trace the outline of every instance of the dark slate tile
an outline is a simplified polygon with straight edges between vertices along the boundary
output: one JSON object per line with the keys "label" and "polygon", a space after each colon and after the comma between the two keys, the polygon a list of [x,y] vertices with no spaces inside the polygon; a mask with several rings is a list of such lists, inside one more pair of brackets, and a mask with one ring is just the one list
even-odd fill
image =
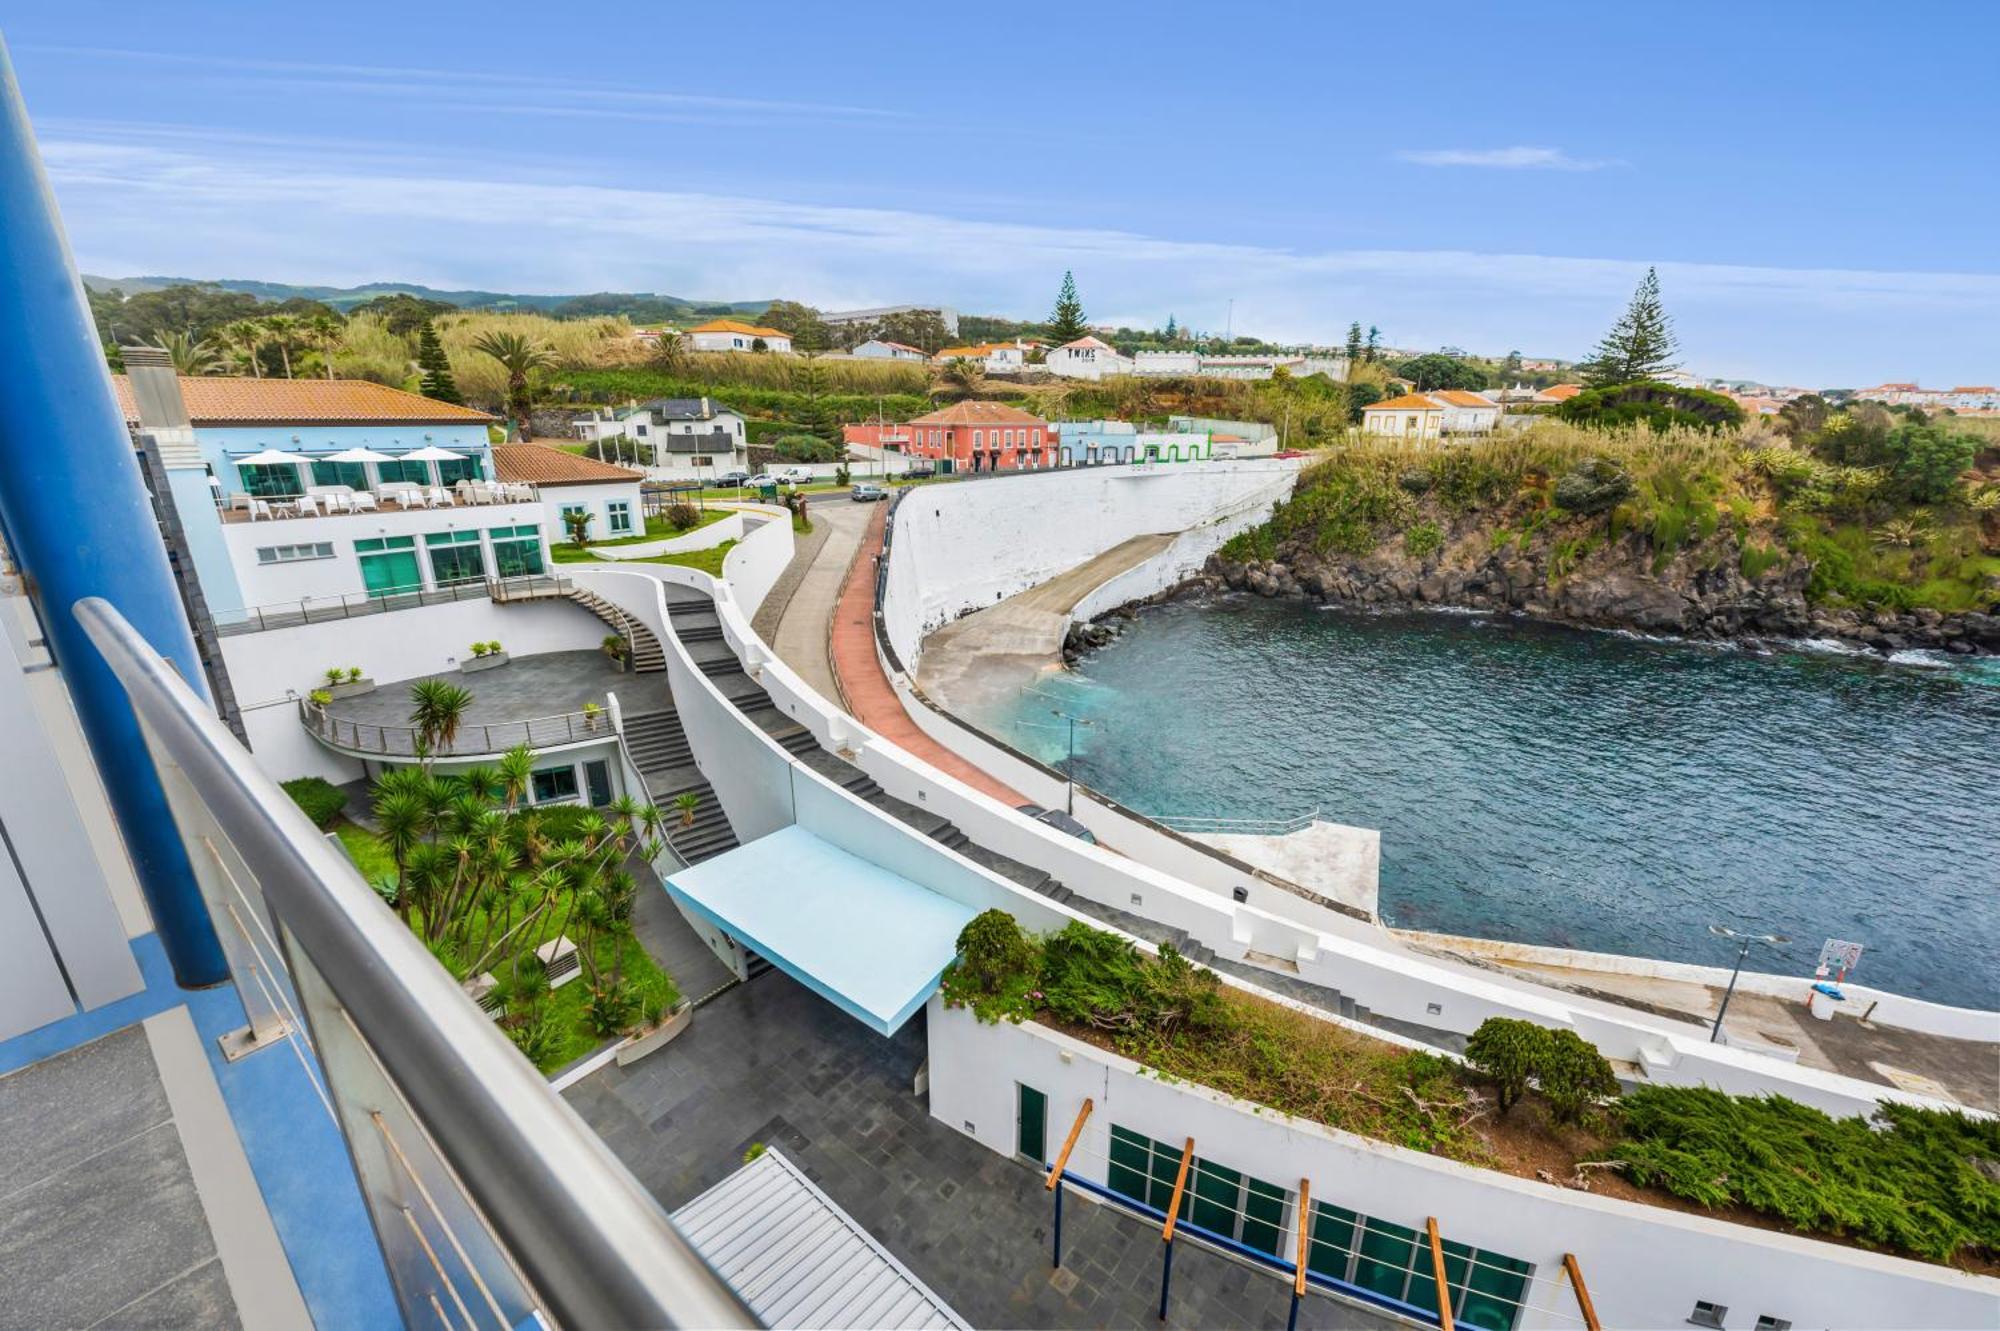
{"label": "dark slate tile", "polygon": [[142,1028],[134,1025],[0,1078],[0,1196],[47,1178],[112,1145],[123,1142],[169,1120],[171,1112]]}
{"label": "dark slate tile", "polygon": [[220,1261],[216,1258],[115,1312],[98,1326],[104,1331],[183,1331],[189,1328],[217,1331],[242,1325]]}

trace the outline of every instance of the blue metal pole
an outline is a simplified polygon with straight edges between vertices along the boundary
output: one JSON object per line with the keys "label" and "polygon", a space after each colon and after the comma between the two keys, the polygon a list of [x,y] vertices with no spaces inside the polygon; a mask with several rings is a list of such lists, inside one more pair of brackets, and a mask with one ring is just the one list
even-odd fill
{"label": "blue metal pole", "polygon": [[1295,1286],[1290,1301],[1290,1310],[1288,1316],[1287,1331],[1295,1331],[1300,1301],[1300,1297]]}
{"label": "blue metal pole", "polygon": [[1062,1262],[1062,1220],[1064,1187],[1059,1180],[1054,1191],[1053,1264],[1056,1269],[1060,1269]]}
{"label": "blue metal pole", "polygon": [[1173,1241],[1170,1237],[1163,1245],[1164,1249],[1162,1282],[1159,1312],[1159,1320],[1164,1322],[1167,1318],[1172,1266]]}
{"label": "blue metal pole", "polygon": [[0,527],[32,590],[49,644],[72,696],[175,976],[183,986],[206,986],[228,980],[228,969],[133,712],[115,678],[86,637],[71,610],[84,597],[104,597],[206,698],[206,683],[162,541],[38,152],[11,60],[0,40],[0,261]]}

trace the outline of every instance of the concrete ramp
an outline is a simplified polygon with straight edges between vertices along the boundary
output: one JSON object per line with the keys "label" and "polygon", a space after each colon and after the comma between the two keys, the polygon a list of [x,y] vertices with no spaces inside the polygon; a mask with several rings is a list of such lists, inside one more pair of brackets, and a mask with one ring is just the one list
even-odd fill
{"label": "concrete ramp", "polygon": [[1136,536],[1043,583],[946,625],[926,639],[916,677],[925,694],[949,709],[976,716],[1011,697],[1019,687],[1060,664],[1062,646],[1072,609],[1092,590],[1164,551],[1176,539],[1173,533]]}

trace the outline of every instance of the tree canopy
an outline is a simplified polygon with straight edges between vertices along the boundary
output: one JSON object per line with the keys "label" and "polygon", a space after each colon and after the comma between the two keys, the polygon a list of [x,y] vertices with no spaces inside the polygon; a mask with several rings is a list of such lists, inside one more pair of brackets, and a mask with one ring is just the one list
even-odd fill
{"label": "tree canopy", "polygon": [[1050,337],[1059,345],[1068,343],[1086,335],[1089,331],[1084,310],[1078,295],[1072,271],[1066,270],[1055,305],[1047,324]]}
{"label": "tree canopy", "polygon": [[1417,356],[1401,362],[1394,367],[1397,376],[1409,380],[1418,393],[1436,390],[1477,390],[1487,388],[1487,373],[1478,366],[1464,359],[1439,352]]}
{"label": "tree canopy", "polygon": [[1665,314],[1656,269],[1649,268],[1620,319],[1600,342],[1592,356],[1583,364],[1584,384],[1594,388],[1654,379],[1675,368],[1677,347],[1670,318]]}
{"label": "tree canopy", "polygon": [[1583,391],[1559,405],[1557,416],[1591,428],[1608,429],[1642,422],[1659,433],[1680,426],[1714,431],[1742,424],[1744,412],[1734,400],[1718,393],[1655,382],[1636,382],[1615,384]]}

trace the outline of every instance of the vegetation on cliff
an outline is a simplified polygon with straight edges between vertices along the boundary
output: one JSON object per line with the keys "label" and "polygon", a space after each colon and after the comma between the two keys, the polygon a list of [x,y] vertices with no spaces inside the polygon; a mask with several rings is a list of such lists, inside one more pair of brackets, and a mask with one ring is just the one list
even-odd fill
{"label": "vegetation on cliff", "polygon": [[1393,441],[1353,443],[1309,468],[1266,526],[1239,535],[1222,549],[1223,560],[1337,561],[1393,552],[1404,558],[1467,567],[1497,553],[1532,554],[1551,588],[1589,568],[1698,580],[1726,565],[1749,583],[1800,576],[1808,603],[1820,608],[1958,613],[2000,606],[2000,444],[1949,419],[1931,423],[1864,404],[1848,412],[1828,411],[1775,432],[1760,422],[1740,430],[1629,427],[1590,431],[1559,420],[1481,440],[1421,448]]}

